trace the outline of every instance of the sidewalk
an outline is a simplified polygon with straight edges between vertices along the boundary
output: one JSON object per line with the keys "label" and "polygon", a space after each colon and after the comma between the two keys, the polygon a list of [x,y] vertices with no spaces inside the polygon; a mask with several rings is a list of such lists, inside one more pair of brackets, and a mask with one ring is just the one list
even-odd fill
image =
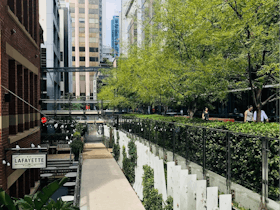
{"label": "sidewalk", "polygon": [[125,177],[115,160],[103,145],[99,144],[93,145],[85,145],[86,150],[93,149],[90,151],[83,152],[85,153],[82,169],[81,186],[80,209],[83,210],[145,210],[141,202],[137,196],[133,189]]}

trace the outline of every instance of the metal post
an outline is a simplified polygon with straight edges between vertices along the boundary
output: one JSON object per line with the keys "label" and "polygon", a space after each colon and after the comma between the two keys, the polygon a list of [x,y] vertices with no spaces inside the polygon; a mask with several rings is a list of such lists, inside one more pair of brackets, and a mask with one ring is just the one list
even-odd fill
{"label": "metal post", "polygon": [[173,123],[172,134],[173,148],[173,161],[175,161],[175,126]]}
{"label": "metal post", "polygon": [[[276,122],[278,122],[279,114],[279,107],[278,103],[279,99],[277,99],[276,102],[276,108],[275,112],[276,118]],[[276,97],[278,97],[278,87],[276,87]]]}
{"label": "metal post", "polygon": [[138,128],[138,135],[140,138],[141,134],[141,128],[140,119],[139,117]]}
{"label": "metal post", "polygon": [[155,122],[155,133],[156,135],[155,136],[156,140],[155,138],[156,148],[156,155],[160,156],[159,155],[159,150],[158,137],[158,129],[156,121]]}
{"label": "metal post", "polygon": [[263,137],[262,139],[261,137],[262,143],[262,201],[263,207],[267,207],[266,206],[268,195],[268,156],[267,152],[269,151],[268,148],[268,143],[267,139]]}
{"label": "metal post", "polygon": [[151,128],[150,130],[151,125],[151,121],[149,119],[148,130],[149,128],[148,132],[149,146],[150,148],[150,132]]}
{"label": "metal post", "polygon": [[203,130],[203,177],[206,181],[206,142],[205,133],[206,131],[204,127]]}
{"label": "metal post", "polygon": [[119,128],[119,114],[118,116],[117,114],[116,119],[117,117],[116,122],[117,120],[116,125],[116,130],[120,129]]}
{"label": "metal post", "polygon": [[227,188],[228,194],[231,194],[231,148],[230,133],[228,132],[226,133],[227,139],[227,150],[226,148],[227,154],[227,165],[226,176]]}
{"label": "metal post", "polygon": [[185,139],[186,145],[185,144],[186,154],[186,163],[190,162],[189,161],[189,141],[188,136],[189,138],[188,131],[188,126],[186,126],[186,141]]}

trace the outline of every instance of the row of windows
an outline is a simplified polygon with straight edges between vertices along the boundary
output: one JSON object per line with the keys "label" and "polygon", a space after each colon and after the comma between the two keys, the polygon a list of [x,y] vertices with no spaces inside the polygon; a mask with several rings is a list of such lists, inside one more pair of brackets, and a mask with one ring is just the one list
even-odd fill
{"label": "row of windows", "polygon": [[[90,61],[93,62],[98,62],[98,57],[90,57]],[[79,57],[80,62],[81,61],[85,61],[85,57]],[[75,56],[72,56],[72,61],[75,61]]]}
{"label": "row of windows", "polygon": [[[89,18],[89,22],[90,24],[94,23],[98,23],[98,19],[96,18]],[[85,23],[85,18],[79,18],[79,23]],[[72,22],[75,23],[75,19],[76,18],[72,17]]]}
{"label": "row of windows", "polygon": [[[79,75],[80,79],[80,81],[85,81],[85,75]],[[94,75],[90,75],[90,79],[89,77],[90,81],[92,81],[94,80]],[[76,77],[74,74],[72,78],[73,78],[73,81],[75,81]],[[81,67],[82,67],[82,66],[81,65]]]}
{"label": "row of windows", "polygon": [[[98,33],[98,28],[89,28],[89,33]],[[85,33],[85,27],[79,27],[79,32],[81,33]],[[72,33],[75,33],[75,29],[73,26],[72,31]]]}
{"label": "row of windows", "polygon": [[[98,48],[90,47],[89,48],[89,52],[98,52]],[[79,51],[81,52],[85,52],[85,47],[79,47]],[[75,47],[72,47],[72,51],[75,51]]]}
{"label": "row of windows", "polygon": [[[98,9],[89,9],[88,12],[90,14],[98,14]],[[85,12],[85,8],[79,8],[79,12],[80,14],[84,14]],[[74,13],[75,9],[73,10],[72,11],[70,7],[70,12],[73,13]]]}
{"label": "row of windows", "polygon": [[[96,28],[89,28],[89,33],[98,33],[98,29]],[[79,27],[79,32],[81,33],[85,33],[85,27]],[[71,31],[73,32],[76,30],[74,29]]]}

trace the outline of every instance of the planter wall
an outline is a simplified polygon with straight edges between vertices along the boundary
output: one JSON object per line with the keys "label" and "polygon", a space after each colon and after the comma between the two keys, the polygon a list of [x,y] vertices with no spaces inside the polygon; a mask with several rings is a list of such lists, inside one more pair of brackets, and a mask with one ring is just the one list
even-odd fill
{"label": "planter wall", "polygon": [[[163,151],[155,145],[150,145],[145,139],[138,139],[135,143],[137,147],[137,152],[138,156],[137,161],[137,166],[135,170],[135,183],[132,185],[135,191],[141,200],[143,199],[143,193],[142,178],[144,174],[143,167],[144,165],[148,165],[154,169],[154,186],[163,197],[166,202],[167,196],[173,196],[173,210],[196,210],[205,209],[206,206],[209,209],[218,209],[218,187],[210,187],[206,188],[206,180],[198,180],[198,176],[195,174],[189,174],[186,164],[176,165],[174,161],[170,160],[173,156],[171,152],[167,152],[167,183],[165,182],[164,167],[164,163],[162,158],[155,155],[157,152],[163,156]],[[130,138],[137,138],[131,134],[119,131],[119,142],[121,150],[125,146],[128,155],[128,142],[132,139]],[[220,202],[220,210],[231,210],[231,195],[222,195],[219,200]],[[122,151],[118,163],[122,169]],[[109,127],[105,126],[105,135],[109,133]],[[117,140],[117,131],[114,131],[115,143]]]}

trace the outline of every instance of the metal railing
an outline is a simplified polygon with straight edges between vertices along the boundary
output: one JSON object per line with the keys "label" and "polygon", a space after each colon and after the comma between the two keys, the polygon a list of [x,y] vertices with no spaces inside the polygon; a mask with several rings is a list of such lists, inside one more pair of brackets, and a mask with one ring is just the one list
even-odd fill
{"label": "metal railing", "polygon": [[117,128],[134,134],[155,144],[162,148],[165,152],[172,151],[173,155],[173,161],[176,161],[176,154],[184,157],[187,161],[191,161],[203,167],[203,175],[206,179],[207,169],[226,178],[227,193],[231,193],[231,183],[234,182],[262,195],[262,202],[266,203],[268,198],[280,201],[280,181],[279,177],[280,171],[280,143],[279,138],[271,138],[263,136],[258,136],[234,132],[227,130],[211,128],[201,126],[189,125],[144,119],[116,115],[113,117],[107,117],[106,123]]}
{"label": "metal railing", "polygon": [[76,181],[74,193],[74,200],[73,205],[77,207],[79,207],[80,203],[80,199],[81,187],[81,178],[82,172],[83,156],[81,151],[79,155],[79,160],[78,165]]}

